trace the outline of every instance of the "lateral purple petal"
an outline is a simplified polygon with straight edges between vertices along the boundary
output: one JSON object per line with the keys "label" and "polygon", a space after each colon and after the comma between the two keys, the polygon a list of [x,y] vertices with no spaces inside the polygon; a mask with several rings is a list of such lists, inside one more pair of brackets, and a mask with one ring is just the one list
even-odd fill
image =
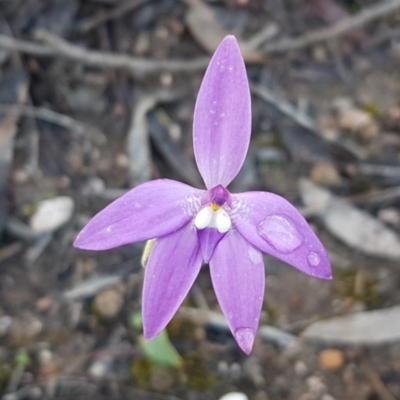
{"label": "lateral purple petal", "polygon": [[212,57],[199,91],[195,108],[194,117],[193,135],[195,156],[198,167],[206,185],[209,189],[219,184],[226,186],[232,181],[239,171],[244,161],[248,149],[251,131],[251,101],[245,65],[237,42],[234,36],[227,36],[221,43]]}
{"label": "lateral purple petal", "polygon": [[283,198],[273,193],[261,192],[248,192],[233,195],[233,211],[231,215],[233,224],[240,233],[251,243],[260,250],[284,261],[305,273],[319,278],[332,279],[331,265],[325,249],[305,219],[293,205]]}
{"label": "lateral purple petal", "polygon": [[139,241],[160,237],[180,229],[193,218],[205,192],[175,181],[162,179],[145,183],[134,188],[101,211],[89,221],[76,238],[74,246],[85,250],[104,250]]}
{"label": "lateral purple petal", "polygon": [[178,231],[170,235],[157,239],[147,264],[145,274],[143,292],[143,315],[144,335],[146,340],[150,340],[159,334],[165,327],[171,319],[184,299],[197,276],[202,264],[202,257],[195,227],[190,223]]}
{"label": "lateral purple petal", "polygon": [[216,248],[210,262],[211,277],[218,301],[228,321],[231,330],[238,344],[246,354],[250,354],[258,326],[264,296],[265,278],[265,272],[262,254],[242,237],[237,231],[231,230],[221,241]]}

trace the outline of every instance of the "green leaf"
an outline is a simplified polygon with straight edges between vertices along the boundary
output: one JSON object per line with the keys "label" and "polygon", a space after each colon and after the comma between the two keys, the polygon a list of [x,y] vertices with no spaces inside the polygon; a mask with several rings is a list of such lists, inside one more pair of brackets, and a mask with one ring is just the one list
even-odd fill
{"label": "green leaf", "polygon": [[170,341],[167,333],[164,329],[159,335],[150,341],[146,341],[142,335],[139,339],[139,344],[146,358],[153,363],[157,365],[162,365],[175,367],[179,367],[182,363],[182,359],[177,351]]}
{"label": "green leaf", "polygon": [[133,312],[130,317],[130,324],[136,329],[141,329],[142,327],[142,316],[140,311],[135,311],[137,312]]}
{"label": "green leaf", "polygon": [[15,357],[15,361],[16,365],[20,367],[24,367],[28,366],[31,362],[31,360],[27,351],[25,348],[20,348],[17,352],[16,356]]}
{"label": "green leaf", "polygon": [[[182,358],[172,344],[165,329],[159,335],[150,341],[146,341],[143,336],[139,336],[139,345],[144,354],[145,358],[155,365],[160,365],[178,367],[182,365]],[[130,321],[132,326],[137,329],[142,328],[142,317],[140,312],[135,312],[131,314]]]}

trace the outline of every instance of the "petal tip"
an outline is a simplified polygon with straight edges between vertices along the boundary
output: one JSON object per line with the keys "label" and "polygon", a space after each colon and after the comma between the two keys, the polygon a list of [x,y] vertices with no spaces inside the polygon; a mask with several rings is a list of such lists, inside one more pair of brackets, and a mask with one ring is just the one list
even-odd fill
{"label": "petal tip", "polygon": [[331,280],[333,279],[333,275],[331,270],[330,270],[326,272],[322,278],[327,280]]}
{"label": "petal tip", "polygon": [[239,328],[234,332],[234,336],[237,343],[242,350],[248,355],[251,353],[255,337],[255,333],[253,329],[249,328]]}
{"label": "petal tip", "polygon": [[154,339],[160,333],[162,329],[152,329],[148,327],[147,327],[145,323],[143,323],[143,335],[146,341],[150,341]]}
{"label": "petal tip", "polygon": [[86,249],[85,241],[82,237],[81,233],[78,234],[73,243],[73,247],[80,249]]}
{"label": "petal tip", "polygon": [[316,272],[315,268],[311,274],[311,275],[321,279],[327,280],[331,280],[333,277],[331,265],[327,257],[326,258],[325,262],[321,263],[320,267]]}
{"label": "petal tip", "polygon": [[317,271],[313,270],[303,270],[302,272],[306,273],[306,274],[319,279],[329,280],[333,279],[332,269],[329,267]]}
{"label": "petal tip", "polygon": [[[151,315],[151,310],[145,306],[146,302],[142,306],[142,313],[143,335],[146,341],[150,341],[160,334],[160,332],[164,329],[167,324],[164,320],[162,320],[160,314]],[[145,301],[145,295],[143,292],[144,299]]]}
{"label": "petal tip", "polygon": [[237,44],[238,42],[235,36],[233,35],[228,35],[222,40],[221,44],[224,43],[233,43]]}
{"label": "petal tip", "polygon": [[81,231],[77,236],[73,244],[73,247],[84,250],[102,250],[101,246],[95,246],[97,245],[90,240],[89,241],[87,235],[84,234],[84,231]]}
{"label": "petal tip", "polygon": [[234,35],[227,35],[222,41],[218,47],[218,49],[224,49],[224,51],[233,52],[234,52],[238,54],[240,59],[243,59],[242,56],[239,43]]}

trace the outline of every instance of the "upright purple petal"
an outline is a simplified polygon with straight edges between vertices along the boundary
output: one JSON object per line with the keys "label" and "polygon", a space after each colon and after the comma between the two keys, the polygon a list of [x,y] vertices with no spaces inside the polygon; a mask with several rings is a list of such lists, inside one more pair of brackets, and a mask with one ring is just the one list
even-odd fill
{"label": "upright purple petal", "polygon": [[157,240],[148,260],[145,273],[143,293],[143,321],[145,338],[149,340],[158,335],[165,327],[171,319],[184,299],[197,276],[202,264],[202,258],[196,230],[192,224],[189,224],[180,230],[172,234],[163,237]]}
{"label": "upright purple petal", "polygon": [[210,269],[213,285],[220,305],[228,321],[231,330],[238,344],[246,354],[250,354],[258,326],[264,296],[265,278],[265,272],[262,254],[249,243],[235,230],[230,230],[216,248],[210,262]]}
{"label": "upright purple petal", "polygon": [[190,221],[200,205],[204,192],[176,181],[162,179],[145,183],[134,188],[101,211],[89,221],[76,238],[74,246],[80,248],[88,250],[104,250],[130,243],[164,236],[179,229]]}
{"label": "upright purple petal", "polygon": [[283,198],[275,194],[264,192],[249,192],[233,195],[233,210],[231,214],[232,222],[235,227],[249,242],[262,251],[282,260],[287,263],[310,275],[325,279],[331,279],[332,276],[330,262],[324,247],[304,218],[295,207]]}
{"label": "upright purple petal", "polygon": [[219,184],[226,186],[232,181],[239,171],[244,161],[248,149],[251,131],[251,102],[248,81],[244,62],[237,42],[234,36],[227,36],[220,44],[211,60],[202,82],[195,107],[193,132],[194,148],[197,165],[206,185],[209,189]]}

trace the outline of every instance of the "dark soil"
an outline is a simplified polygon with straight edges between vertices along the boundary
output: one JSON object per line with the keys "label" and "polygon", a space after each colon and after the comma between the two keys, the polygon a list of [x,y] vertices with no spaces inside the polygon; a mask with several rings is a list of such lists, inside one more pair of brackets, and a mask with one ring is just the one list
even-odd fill
{"label": "dark soil", "polygon": [[[217,400],[228,392],[243,392],[252,400],[400,400],[400,345],[384,343],[374,347],[352,344],[339,346],[302,339],[301,331],[317,320],[353,312],[383,309],[400,304],[400,262],[361,253],[330,233],[317,213],[309,213],[307,217],[329,252],[334,269],[333,281],[321,281],[265,256],[267,282],[261,325],[271,325],[293,335],[296,345],[291,347],[276,340],[258,337],[250,357],[241,352],[227,329],[192,315],[201,309],[206,314],[220,311],[210,280],[208,266],[204,266],[192,291],[167,329],[171,343],[183,360],[179,365],[166,365],[149,357],[143,346],[141,328],[131,322],[140,310],[143,269],[140,262],[143,242],[104,252],[82,252],[71,246],[79,230],[96,213],[123,192],[145,180],[163,177],[175,179],[196,186],[203,185],[195,165],[191,139],[193,108],[205,65],[188,70],[188,62],[210,58],[213,37],[218,45],[220,32],[233,33],[244,42],[269,26],[277,31],[246,56],[250,84],[268,89],[315,125],[311,130],[253,93],[253,127],[251,147],[244,166],[231,191],[262,190],[278,193],[306,212],[297,183],[303,177],[350,201],[400,234],[400,196],[372,198],[374,193],[384,194],[400,185],[400,117],[399,28],[400,10],[338,36],[292,51],[266,52],[267,45],[285,37],[297,38],[352,17],[382,2],[361,0],[269,0],[174,1],[170,0],[0,0],[0,34],[49,47],[48,39],[37,39],[42,30],[83,49],[125,54],[154,64],[177,59],[179,68],[161,67],[151,72],[91,64],[55,51],[44,56],[22,48],[11,50],[0,47],[0,380],[1,399],[54,399]],[[50,234],[35,234],[29,223],[41,200],[67,195],[75,201],[74,214]],[[134,116],[138,116],[147,98],[154,102],[141,118],[145,136],[133,153],[127,144]],[[39,112],[44,109],[58,112],[56,121]],[[73,118],[69,125],[60,120],[60,114]],[[141,165],[138,160],[148,151],[150,156]]]}

